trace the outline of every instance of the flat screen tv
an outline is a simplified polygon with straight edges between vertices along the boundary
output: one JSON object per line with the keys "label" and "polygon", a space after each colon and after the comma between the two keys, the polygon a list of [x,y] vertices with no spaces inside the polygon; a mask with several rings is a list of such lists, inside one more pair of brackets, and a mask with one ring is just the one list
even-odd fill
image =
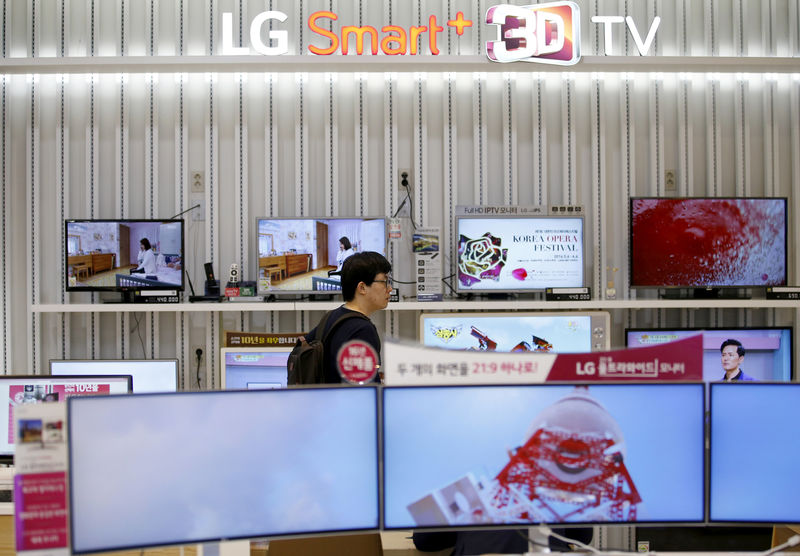
{"label": "flat screen tv", "polygon": [[546,216],[538,215],[489,217],[485,216],[456,215],[457,292],[482,292],[495,293],[540,291],[550,287],[559,288],[584,287],[584,219],[579,216]]}
{"label": "flat screen tv", "polygon": [[57,377],[37,375],[0,375],[0,399],[4,400],[3,406],[0,410],[0,431],[4,431],[0,440],[0,457],[9,458],[14,455],[14,437],[13,422],[14,408],[22,404],[64,401],[70,397],[91,396],[102,396],[112,394],[124,394],[132,391],[132,379],[130,375],[124,376],[61,376]]}
{"label": "flat screen tv", "polygon": [[131,375],[133,379],[133,393],[173,392],[178,389],[178,361],[174,359],[149,359],[145,360],[50,360],[50,374],[54,376],[65,375]]}
{"label": "flat screen tv", "polygon": [[564,312],[447,313],[421,313],[420,318],[420,340],[425,346],[451,349],[511,352],[518,351],[533,351],[559,353],[582,353],[608,350],[610,346],[610,313],[601,311],[587,312]]}
{"label": "flat screen tv", "polygon": [[729,340],[739,341],[745,358],[738,362],[739,368],[747,375],[759,381],[789,382],[793,378],[792,366],[793,344],[792,327],[749,327],[747,328],[705,328],[656,329],[636,328],[626,329],[625,336],[626,346],[633,348],[669,342],[698,334],[703,334],[703,380],[707,382],[722,381],[725,374],[722,364],[721,348],[723,343]]}
{"label": "flat screen tv", "polygon": [[222,348],[220,357],[221,375],[221,384],[223,389],[263,389],[286,388],[288,375],[287,366],[287,358],[294,346],[286,346],[282,347]]}
{"label": "flat screen tv", "polygon": [[800,483],[797,479],[797,464],[800,453],[797,441],[797,424],[800,420],[800,383],[775,384],[748,382],[744,383],[718,383],[710,385],[709,521],[715,523],[800,524]]}
{"label": "flat screen tv", "polygon": [[[112,291],[129,292],[141,290],[183,290],[184,286],[184,220],[99,220],[65,220],[65,291]],[[142,250],[142,243],[150,249]]]}
{"label": "flat screen tv", "polygon": [[122,396],[101,404],[90,400],[71,400],[68,406],[71,547],[74,554],[244,538],[318,534],[340,531],[373,531],[379,528],[377,393],[374,387],[192,392]]}
{"label": "flat screen tv", "polygon": [[262,217],[256,219],[257,236],[258,284],[259,293],[270,294],[329,294],[341,291],[340,277],[336,272],[340,270],[342,261],[355,252],[373,251],[386,255],[386,223],[384,218],[364,217],[288,218]]}
{"label": "flat screen tv", "polygon": [[586,524],[693,523],[704,522],[704,392],[703,383],[659,384],[650,383],[582,386],[546,384],[510,386],[410,387],[383,388],[384,529],[516,527],[544,523]]}
{"label": "flat screen tv", "polygon": [[632,287],[691,288],[754,287],[787,285],[787,198],[630,198],[630,283]]}

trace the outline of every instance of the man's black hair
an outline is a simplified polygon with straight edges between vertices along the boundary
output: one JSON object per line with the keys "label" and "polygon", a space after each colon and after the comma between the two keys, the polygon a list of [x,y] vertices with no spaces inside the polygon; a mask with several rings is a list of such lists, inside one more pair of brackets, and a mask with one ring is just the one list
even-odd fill
{"label": "man's black hair", "polygon": [[366,251],[353,254],[344,261],[341,272],[341,281],[343,297],[346,302],[354,299],[357,286],[362,281],[368,286],[372,285],[375,278],[378,274],[383,273],[388,274],[391,270],[391,265],[387,259],[379,253],[371,251]]}
{"label": "man's black hair", "polygon": [[146,238],[142,238],[140,241],[140,243],[144,246],[145,250],[148,250],[152,248],[150,243],[148,239]]}
{"label": "man's black hair", "polygon": [[733,339],[727,339],[721,344],[720,349],[721,354],[726,346],[733,345],[737,346],[737,352],[740,357],[745,356],[745,349],[742,344],[742,343],[737,340]]}
{"label": "man's black hair", "polygon": [[352,248],[351,242],[347,236],[342,236],[339,240],[339,241],[343,246],[345,250],[348,250]]}

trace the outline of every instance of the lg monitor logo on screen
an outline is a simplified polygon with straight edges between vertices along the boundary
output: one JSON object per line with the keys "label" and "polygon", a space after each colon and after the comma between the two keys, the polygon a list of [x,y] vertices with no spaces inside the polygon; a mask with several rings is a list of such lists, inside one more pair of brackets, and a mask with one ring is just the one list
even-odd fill
{"label": "lg monitor logo on screen", "polygon": [[[486,15],[486,24],[497,26],[499,39],[487,42],[486,47],[487,55],[490,60],[498,62],[526,61],[562,65],[574,65],[580,60],[580,10],[576,2],[566,1],[523,6],[502,4],[489,8]],[[603,25],[604,52],[607,56],[613,54],[613,24],[625,23],[640,54],[646,55],[651,45],[660,22],[660,17],[656,16],[653,20],[644,41],[632,18],[619,16],[594,16],[590,19],[593,23]]]}

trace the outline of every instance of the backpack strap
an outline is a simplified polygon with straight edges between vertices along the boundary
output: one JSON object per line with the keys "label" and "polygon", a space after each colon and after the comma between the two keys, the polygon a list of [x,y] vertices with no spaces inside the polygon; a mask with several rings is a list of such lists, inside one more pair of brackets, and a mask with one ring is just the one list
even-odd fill
{"label": "backpack strap", "polygon": [[[337,327],[344,321],[351,318],[361,318],[369,321],[368,317],[362,313],[355,311],[346,313],[339,317],[331,326],[328,330],[324,332],[323,337],[320,339],[324,346],[328,338]],[[326,324],[331,312],[328,312],[323,318],[317,328],[318,332],[321,326],[324,331],[324,325]]]}

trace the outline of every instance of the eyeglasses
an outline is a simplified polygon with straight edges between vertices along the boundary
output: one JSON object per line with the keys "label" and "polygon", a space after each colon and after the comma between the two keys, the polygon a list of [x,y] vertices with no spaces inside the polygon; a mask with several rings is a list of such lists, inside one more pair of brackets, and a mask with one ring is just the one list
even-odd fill
{"label": "eyeglasses", "polygon": [[377,282],[380,283],[384,283],[387,290],[388,289],[392,287],[392,278],[388,277],[384,280],[373,280],[373,283]]}

